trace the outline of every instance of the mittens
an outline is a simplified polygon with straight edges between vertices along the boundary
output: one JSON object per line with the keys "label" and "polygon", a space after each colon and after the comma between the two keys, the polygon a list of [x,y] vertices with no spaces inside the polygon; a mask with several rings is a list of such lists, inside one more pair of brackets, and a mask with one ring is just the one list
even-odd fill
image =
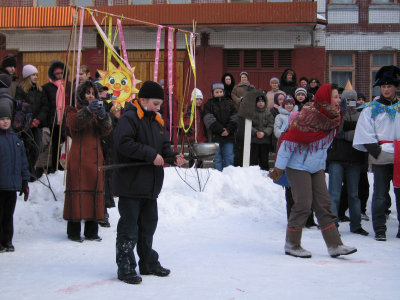
{"label": "mittens", "polygon": [[99,100],[97,99],[93,99],[89,104],[87,108],[88,108],[89,111],[93,113],[94,113],[95,111],[96,113],[99,108]]}
{"label": "mittens", "polygon": [[97,116],[99,120],[100,118],[100,120],[105,118],[106,116],[106,112],[104,106],[103,106],[99,107],[99,108],[97,112]]}
{"label": "mittens", "polygon": [[283,170],[280,169],[276,167],[274,167],[274,170],[268,174],[268,178],[269,177],[274,181],[278,181],[282,175],[283,174]]}

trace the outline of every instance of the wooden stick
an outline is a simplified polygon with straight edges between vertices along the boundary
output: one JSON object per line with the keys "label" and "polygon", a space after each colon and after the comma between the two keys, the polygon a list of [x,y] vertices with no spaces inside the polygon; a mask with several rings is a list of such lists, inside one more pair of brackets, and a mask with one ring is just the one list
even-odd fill
{"label": "wooden stick", "polygon": [[[158,27],[160,25],[156,24],[139,20],[131,18],[126,17],[121,15],[117,15],[105,12],[99,11],[95,9],[91,9],[91,11],[97,13],[102,14],[108,16],[116,17],[121,19],[122,20],[124,19],[132,21],[146,25],[154,27]],[[175,29],[178,31],[184,33],[193,33],[191,32],[179,29]],[[75,8],[81,8],[81,6],[75,5],[70,5],[70,7]],[[161,25],[164,29],[165,28],[168,26],[163,26]]]}

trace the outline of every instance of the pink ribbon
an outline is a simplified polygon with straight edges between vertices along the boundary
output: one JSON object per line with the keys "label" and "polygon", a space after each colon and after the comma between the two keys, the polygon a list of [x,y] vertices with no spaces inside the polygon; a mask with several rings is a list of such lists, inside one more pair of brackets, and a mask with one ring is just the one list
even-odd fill
{"label": "pink ribbon", "polygon": [[161,31],[162,27],[160,24],[158,27],[157,37],[156,50],[155,58],[154,75],[153,80],[154,82],[158,82],[158,75],[159,59],[160,41],[161,35]]}
{"label": "pink ribbon", "polygon": [[[81,14],[80,29],[79,33],[78,50],[77,63],[76,78],[75,91],[75,95],[77,95],[77,90],[79,83],[79,76],[80,66],[81,56],[82,42],[83,30],[84,12],[84,7],[82,7],[81,10]],[[75,107],[77,103],[75,100]]]}
{"label": "pink ribbon", "polygon": [[[121,42],[121,46],[123,53],[124,57],[124,61],[127,67],[132,75],[132,82],[134,88],[136,85],[136,81],[135,77],[128,60],[125,43],[124,38],[121,21],[120,19],[117,19],[117,23],[118,25],[120,38]],[[133,98],[135,98],[135,94],[133,94]]]}
{"label": "pink ribbon", "polygon": [[[172,112],[172,100],[173,92],[172,87],[173,89],[172,72],[172,29],[170,26],[168,29],[168,71],[169,93],[169,97],[170,125],[170,141],[172,137],[172,121],[173,117]],[[164,61],[165,63],[165,59],[164,57]]]}

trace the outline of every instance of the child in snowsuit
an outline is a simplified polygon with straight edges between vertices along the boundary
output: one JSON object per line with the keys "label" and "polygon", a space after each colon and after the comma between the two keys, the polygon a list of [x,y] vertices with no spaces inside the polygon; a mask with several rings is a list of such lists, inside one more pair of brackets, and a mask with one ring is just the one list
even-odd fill
{"label": "child in snowsuit", "polygon": [[157,205],[157,199],[163,184],[164,175],[163,166],[164,162],[163,158],[176,158],[175,165],[181,165],[186,162],[182,155],[171,151],[169,137],[166,133],[163,120],[158,112],[164,99],[164,91],[158,83],[151,81],[145,81],[142,86],[138,95],[140,99],[126,104],[123,115],[119,119],[114,132],[115,156],[115,164],[142,162],[146,162],[151,164],[134,167],[124,167],[115,169],[113,176],[113,195],[119,197],[118,209],[120,214],[117,230],[116,251],[116,262],[118,266],[118,279],[130,284],[138,284],[143,280],[135,271],[137,265],[133,251],[136,244],[139,258],[139,269],[141,275],[169,276],[170,270],[162,267],[158,259],[158,253],[152,249],[153,238],[157,225],[158,218]]}
{"label": "child in snowsuit", "polygon": [[235,139],[235,133],[238,127],[237,110],[233,102],[228,99],[224,98],[224,87],[223,83],[216,82],[211,85],[211,93],[212,99],[209,99],[204,106],[204,122],[207,128],[211,133],[212,142],[219,143],[219,151],[213,160],[215,169],[222,171],[224,167],[230,166],[234,164],[234,153],[233,151]]}
{"label": "child in snowsuit", "polygon": [[262,170],[269,170],[269,163],[270,141],[271,141],[270,136],[273,131],[274,122],[274,118],[270,112],[266,108],[266,99],[264,95],[262,95],[257,97],[256,102],[255,116],[252,123],[251,144],[250,161],[250,165],[259,165]]}
{"label": "child in snowsuit", "polygon": [[28,162],[23,142],[10,130],[11,122],[11,118],[12,114],[10,108],[6,105],[1,105],[0,108],[0,253],[5,251],[12,252],[16,249],[12,246],[13,228],[13,216],[16,204],[17,196],[16,191],[20,191],[20,195],[24,194],[24,200],[28,201],[29,191],[28,182],[30,178],[30,174],[28,168]]}

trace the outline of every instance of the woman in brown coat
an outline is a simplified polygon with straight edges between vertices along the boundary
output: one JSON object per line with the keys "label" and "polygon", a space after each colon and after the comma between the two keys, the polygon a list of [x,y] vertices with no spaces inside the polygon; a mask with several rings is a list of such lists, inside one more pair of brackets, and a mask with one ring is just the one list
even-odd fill
{"label": "woman in brown coat", "polygon": [[98,221],[104,221],[105,217],[104,190],[103,173],[97,169],[103,165],[103,156],[101,152],[101,137],[110,134],[111,130],[111,121],[103,106],[99,106],[99,96],[95,84],[90,81],[85,81],[78,86],[76,99],[77,107],[67,107],[67,121],[72,137],[72,144],[69,152],[67,170],[67,179],[65,195],[64,212],[63,218],[68,221],[67,228],[68,238],[79,243],[83,241],[80,235],[81,227],[81,220],[86,220],[84,234],[86,240],[91,240],[102,241],[98,234]]}

